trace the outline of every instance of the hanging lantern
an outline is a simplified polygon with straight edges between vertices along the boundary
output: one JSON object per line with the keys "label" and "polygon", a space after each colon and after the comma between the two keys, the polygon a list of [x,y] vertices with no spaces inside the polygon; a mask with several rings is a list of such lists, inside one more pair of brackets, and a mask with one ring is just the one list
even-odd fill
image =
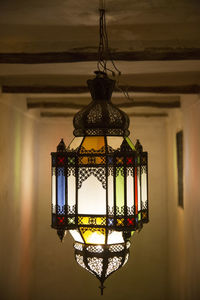
{"label": "hanging lantern", "polygon": [[[74,118],[74,133],[75,137],[67,148],[62,139],[57,148],[57,152],[52,153],[52,226],[57,232],[62,241],[66,230],[69,230],[75,241],[75,258],[78,263],[97,277],[101,282],[101,289],[103,289],[103,282],[110,274],[120,268],[128,258],[127,244],[134,231],[141,230],[143,224],[148,222],[147,152],[144,152],[138,139],[135,147],[128,137],[129,117],[111,103],[111,97],[115,84],[114,80],[109,79],[106,73],[97,71],[95,79],[87,81],[92,98],[92,102],[85,108],[76,114]],[[116,269],[111,268],[112,257],[118,257],[119,253],[119,257]],[[115,251],[110,249],[122,249]]]}
{"label": "hanging lantern", "polygon": [[110,275],[122,267],[128,260],[130,243],[130,239],[134,232],[142,229],[144,223],[148,223],[148,169],[147,152],[144,152],[138,139],[135,146],[129,138],[129,119],[127,115],[112,104],[111,98],[115,85],[115,81],[108,78],[107,71],[111,71],[114,76],[114,71],[107,67],[107,57],[109,57],[113,68],[119,75],[121,74],[110,56],[106,27],[105,12],[105,1],[100,0],[100,36],[96,77],[92,80],[87,81],[92,100],[88,106],[77,113],[74,118],[74,138],[67,148],[62,138],[57,148],[57,152],[52,152],[52,228],[56,229],[59,237],[62,242],[66,231],[70,232],[74,240],[75,259],[78,264],[100,280],[101,295],[103,294],[104,282]]}

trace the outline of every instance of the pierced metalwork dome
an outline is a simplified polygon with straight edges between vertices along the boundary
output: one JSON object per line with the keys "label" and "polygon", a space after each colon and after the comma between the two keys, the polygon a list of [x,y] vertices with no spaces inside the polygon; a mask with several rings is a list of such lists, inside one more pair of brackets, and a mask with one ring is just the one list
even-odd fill
{"label": "pierced metalwork dome", "polygon": [[95,276],[99,280],[101,284],[99,288],[101,289],[101,293],[103,296],[103,289],[105,288],[104,283],[107,278],[116,271],[123,267],[127,263],[129,256],[129,251],[130,243],[128,240],[127,242],[118,244],[104,245],[90,245],[79,243],[74,244],[76,262],[83,268],[85,269]]}
{"label": "pierced metalwork dome", "polygon": [[115,81],[108,78],[106,73],[97,71],[95,71],[96,77],[92,80],[88,80],[87,83],[93,100],[87,107],[78,112],[75,116],[73,121],[75,130],[74,131],[75,136],[93,135],[98,136],[106,135],[113,136],[129,136],[129,129],[128,131],[129,124],[129,119],[127,115],[122,111],[112,104],[111,99],[112,93],[114,89],[115,85]]}

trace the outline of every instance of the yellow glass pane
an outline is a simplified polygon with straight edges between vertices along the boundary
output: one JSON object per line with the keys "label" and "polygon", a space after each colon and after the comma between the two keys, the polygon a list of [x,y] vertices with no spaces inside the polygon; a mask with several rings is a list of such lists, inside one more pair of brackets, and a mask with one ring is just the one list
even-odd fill
{"label": "yellow glass pane", "polygon": [[105,242],[105,240],[106,232],[104,228],[98,228],[84,227],[80,227],[80,231],[83,238],[86,244],[104,244]]}
{"label": "yellow glass pane", "polygon": [[79,164],[88,164],[88,157],[84,156],[83,157],[79,157]]}
{"label": "yellow glass pane", "polygon": [[79,216],[78,219],[78,224],[81,225],[106,225],[106,217],[83,217]]}
{"label": "yellow glass pane", "polygon": [[80,150],[80,153],[86,153],[84,152],[93,153],[105,153],[105,140],[103,136],[86,136],[84,140]]}
{"label": "yellow glass pane", "polygon": [[117,226],[124,226],[124,218],[120,219],[117,219]]}
{"label": "yellow glass pane", "polygon": [[93,156],[87,156],[79,157],[79,163],[80,165],[89,164],[91,165],[92,164],[96,165],[101,164],[105,164],[105,157],[92,155]]}
{"label": "yellow glass pane", "polygon": [[97,164],[105,164],[105,157],[103,156],[104,157],[100,156],[102,157],[98,156],[97,155],[95,162]]}
{"label": "yellow glass pane", "polygon": [[146,219],[147,217],[147,212],[142,212],[142,219]]}
{"label": "yellow glass pane", "polygon": [[123,157],[116,157],[116,163],[119,164],[123,164]]}

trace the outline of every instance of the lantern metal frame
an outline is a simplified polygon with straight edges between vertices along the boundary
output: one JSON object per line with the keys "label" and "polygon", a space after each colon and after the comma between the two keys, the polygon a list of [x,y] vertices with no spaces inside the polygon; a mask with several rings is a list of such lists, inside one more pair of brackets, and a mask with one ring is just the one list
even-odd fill
{"label": "lantern metal frame", "polygon": [[[66,190],[65,191],[65,199],[68,199],[67,191],[68,177],[73,173],[76,179],[75,187],[76,193],[76,202],[74,207],[70,207],[67,200],[62,208],[58,203],[58,197],[56,197],[56,204],[54,208],[52,204],[52,227],[58,230],[62,229],[67,230],[74,229],[80,227],[96,227],[95,218],[102,218],[102,224],[98,224],[98,228],[108,228],[112,230],[134,231],[141,228],[143,224],[148,222],[148,197],[143,203],[142,199],[139,199],[140,203],[141,211],[137,210],[138,205],[136,197],[136,189],[134,192],[134,197],[135,197],[131,212],[128,212],[127,199],[127,183],[126,179],[128,174],[131,173],[133,177],[135,187],[140,190],[140,198],[142,197],[142,183],[141,176],[144,171],[147,176],[148,171],[147,168],[148,163],[147,158],[147,152],[132,150],[124,138],[121,148],[119,150],[107,153],[86,153],[81,153],[81,146],[75,151],[69,151],[64,146],[61,152],[61,144],[59,144],[57,152],[52,153],[52,175],[56,175],[56,182],[60,172],[62,172],[64,176]],[[78,202],[78,190],[81,186],[82,182],[94,172],[96,172],[95,176],[100,180],[106,190],[106,194],[108,194],[108,185],[107,178],[109,174],[113,173],[114,183],[114,192],[114,211],[110,211],[108,203],[108,195],[106,198],[106,215],[85,215],[79,214],[77,210]],[[123,212],[119,212],[119,208],[116,203],[116,191],[115,187],[116,183],[116,177],[118,172],[124,172],[124,203]],[[88,217],[88,224],[81,224],[81,218]],[[95,164],[96,157],[100,158],[104,163]],[[82,163],[82,159],[86,158],[89,163]],[[58,195],[58,182],[56,185],[56,195]],[[138,182],[137,178],[140,178],[138,187]]]}

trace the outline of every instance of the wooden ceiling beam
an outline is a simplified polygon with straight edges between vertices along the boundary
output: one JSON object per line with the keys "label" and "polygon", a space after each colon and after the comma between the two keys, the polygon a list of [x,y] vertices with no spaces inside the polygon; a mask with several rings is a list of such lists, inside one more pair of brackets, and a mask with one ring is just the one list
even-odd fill
{"label": "wooden ceiling beam", "polygon": [[[40,117],[45,118],[65,118],[74,117],[74,115],[73,113],[57,112],[41,112],[40,115]],[[143,117],[147,118],[152,117],[166,117],[169,115],[166,113],[129,113],[131,114],[127,114],[131,117]]]}
{"label": "wooden ceiling beam", "polygon": [[[145,107],[164,108],[179,108],[181,104],[180,105],[180,101],[163,102],[153,101],[136,101],[133,96],[133,99],[129,101],[131,102],[129,103],[125,103],[117,104],[115,105],[122,108],[141,107]],[[83,104],[79,104],[70,102],[62,102],[64,101],[56,102],[47,102],[43,101],[39,102],[29,102],[28,100],[27,104],[27,108],[30,109],[36,109],[40,108],[47,109],[57,109],[61,108],[74,109],[81,109],[87,106],[88,105]]]}
{"label": "wooden ceiling beam", "polygon": [[[92,53],[92,52],[43,52],[39,53],[0,53],[0,63],[19,64],[32,64],[59,63],[63,63],[95,61],[98,59],[96,52]],[[112,53],[113,60],[132,61],[163,61],[186,60],[196,60],[200,59],[200,48],[176,48],[170,47],[168,48],[148,48],[143,50],[118,52]]]}
{"label": "wooden ceiling beam", "polygon": [[[42,94],[66,94],[64,93],[70,94],[68,93],[73,94],[88,93],[88,87],[84,86],[32,86],[8,85],[2,85],[2,92],[5,93],[16,93],[33,94],[37,93]],[[149,93],[172,94],[199,94],[200,92],[200,85],[198,84],[192,84],[188,85],[181,85],[151,86],[132,86],[124,87],[126,86],[119,87],[126,90],[127,88],[128,92]],[[115,92],[119,92],[121,91],[115,90]]]}

